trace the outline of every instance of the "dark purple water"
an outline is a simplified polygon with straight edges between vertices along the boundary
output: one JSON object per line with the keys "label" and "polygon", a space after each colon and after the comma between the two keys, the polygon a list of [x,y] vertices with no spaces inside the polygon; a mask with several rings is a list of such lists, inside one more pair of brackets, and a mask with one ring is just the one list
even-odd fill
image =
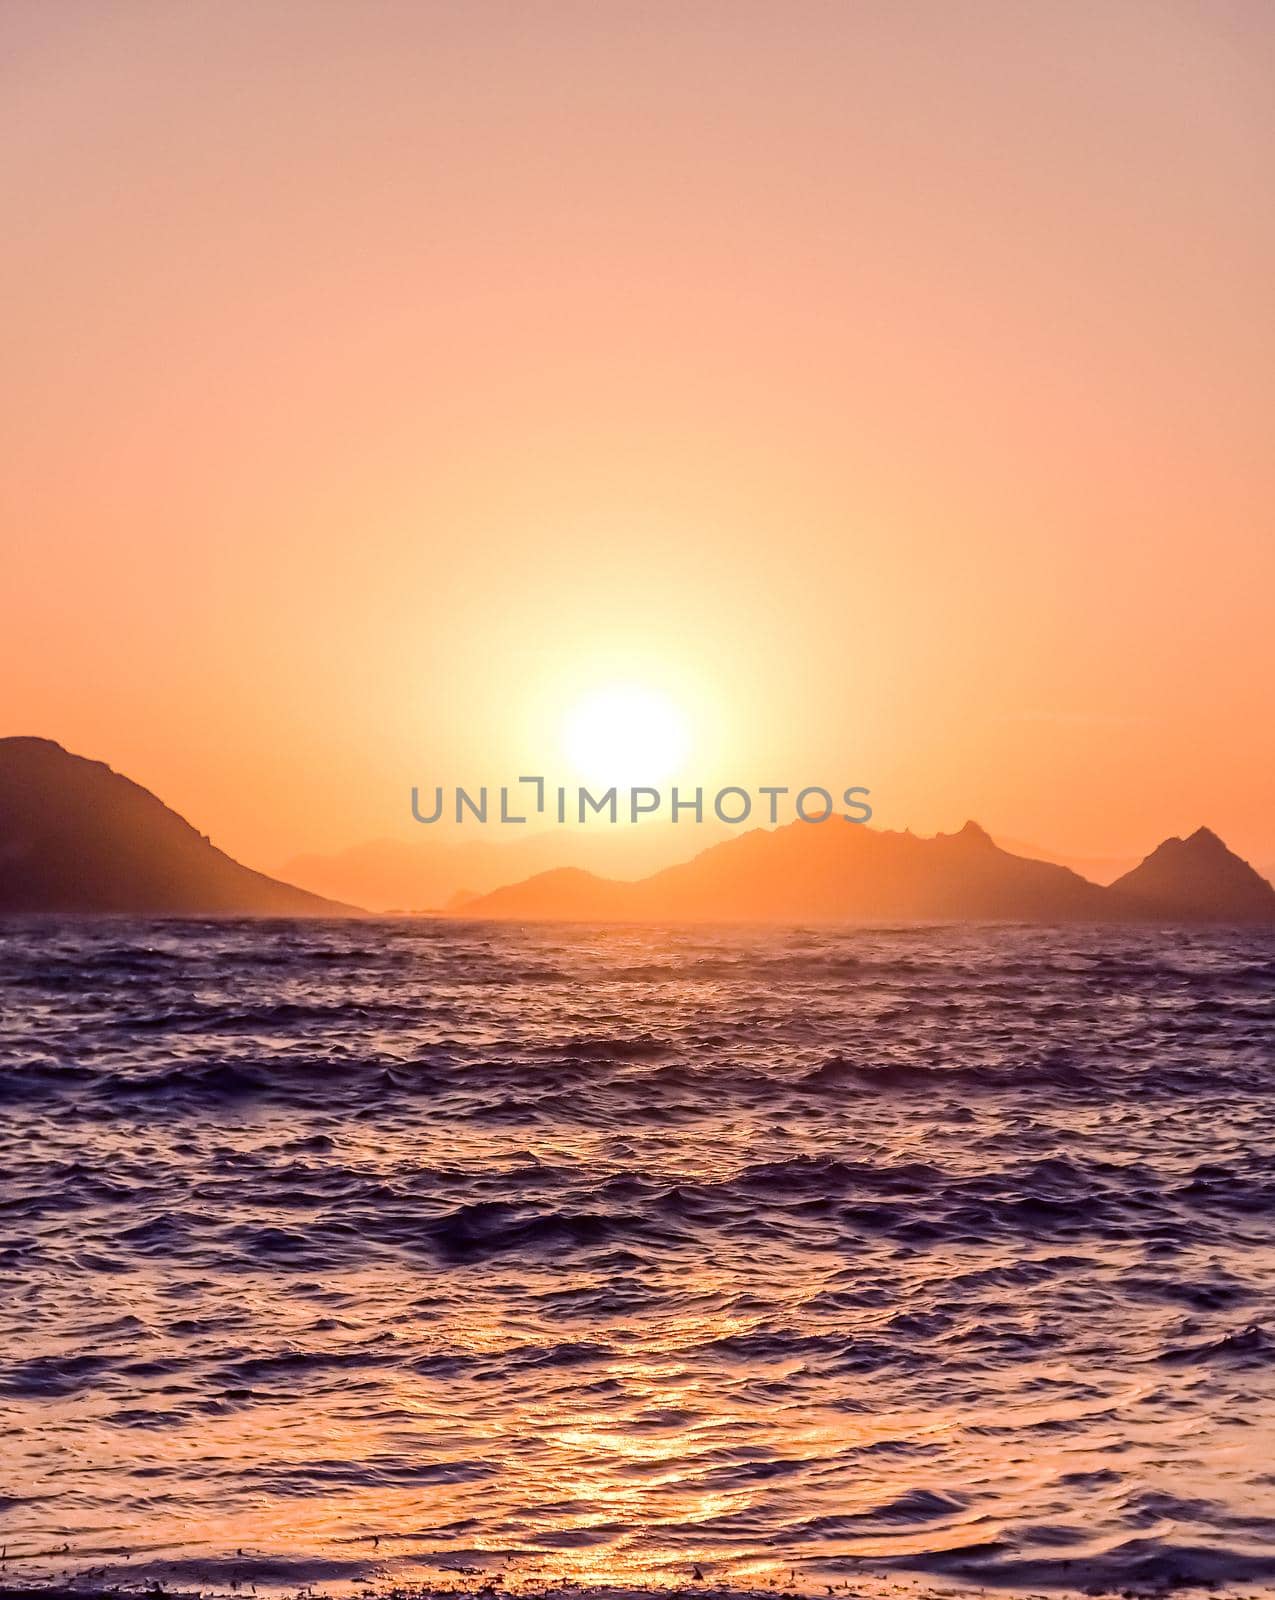
{"label": "dark purple water", "polygon": [[819,1585],[903,1572],[1043,1589],[1214,1580],[1275,1587],[1275,937],[1260,934],[987,929],[753,932],[514,929],[433,923],[215,924],[0,926],[0,1512],[8,1583],[92,1569],[165,1581],[295,1583],[481,1566],[595,1582],[681,1579],[697,1561],[715,1581]]}

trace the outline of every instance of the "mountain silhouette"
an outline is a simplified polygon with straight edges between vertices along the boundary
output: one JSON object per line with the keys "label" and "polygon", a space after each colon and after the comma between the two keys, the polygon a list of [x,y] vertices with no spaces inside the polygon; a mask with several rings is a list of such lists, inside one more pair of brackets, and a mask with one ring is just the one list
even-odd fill
{"label": "mountain silhouette", "polygon": [[1211,835],[1186,842],[1185,867],[1169,843],[1108,889],[1092,883],[1066,867],[1018,856],[998,846],[978,824],[969,821],[958,833],[930,838],[831,821],[819,825],[796,822],[774,830],[754,830],[635,883],[616,882],[579,871],[547,872],[467,901],[457,912],[465,918],[520,920],[745,921],[940,921],[973,920],[1037,922],[1175,920],[1275,920],[1275,890]]}
{"label": "mountain silhouette", "polygon": [[754,830],[635,883],[619,883],[583,873],[547,873],[475,899],[464,906],[463,916],[500,918],[765,921],[995,919],[1045,921],[1089,919],[1108,916],[1107,892],[1065,867],[1015,856],[997,846],[982,828],[970,821],[960,832],[928,839],[905,833],[883,831],[832,819],[822,824],[793,823],[774,830]]}
{"label": "mountain silhouette", "polygon": [[378,838],[333,852],[297,855],[279,864],[279,876],[320,895],[379,911],[446,907],[458,893],[483,894],[510,883],[557,868],[581,868],[627,881],[644,877],[674,861],[687,859],[716,838],[730,837],[728,830],[693,829],[654,819],[635,827],[613,827],[602,820],[580,828],[483,826],[417,828],[412,839]]}
{"label": "mountain silhouette", "polygon": [[1175,837],[1164,841],[1135,868],[1115,881],[1111,888],[1152,915],[1173,919],[1208,920],[1232,922],[1275,921],[1275,888],[1210,830],[1202,827],[1185,839]]}
{"label": "mountain silhouette", "polygon": [[32,737],[0,738],[0,913],[126,913],[142,915],[243,916],[318,916],[347,914],[353,909],[255,872],[233,860],[147,790],[101,763],[73,755],[51,740]]}
{"label": "mountain silhouette", "polygon": [[[1199,921],[1275,923],[1275,889],[1207,828],[1165,842],[1106,889],[1065,866],[1020,855],[999,846],[973,821],[954,834],[923,838],[834,820],[751,830],[635,881],[606,878],[578,867],[557,867],[482,894],[456,894],[450,913],[473,919],[653,922],[934,921],[980,920],[1028,922]],[[356,908],[253,871],[230,858],[151,793],[103,764],[71,754],[52,741],[33,737],[0,738],[0,913],[117,913],[206,916],[323,916],[352,914]]]}

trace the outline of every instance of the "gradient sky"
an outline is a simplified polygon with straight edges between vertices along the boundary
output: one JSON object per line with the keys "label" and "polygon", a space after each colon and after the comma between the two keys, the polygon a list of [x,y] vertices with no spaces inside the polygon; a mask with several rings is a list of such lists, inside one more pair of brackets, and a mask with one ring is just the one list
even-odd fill
{"label": "gradient sky", "polygon": [[621,677],[677,699],[692,729],[692,779],[870,785],[881,823],[930,831],[975,816],[994,832],[1076,854],[1137,852],[1205,820],[1262,865],[1275,861],[1275,316],[1275,9],[1266,3],[646,0],[112,4],[11,0],[0,11],[3,381],[0,391],[0,732],[43,734],[128,772],[253,865],[407,830],[407,786],[559,770],[563,717],[595,683]]}

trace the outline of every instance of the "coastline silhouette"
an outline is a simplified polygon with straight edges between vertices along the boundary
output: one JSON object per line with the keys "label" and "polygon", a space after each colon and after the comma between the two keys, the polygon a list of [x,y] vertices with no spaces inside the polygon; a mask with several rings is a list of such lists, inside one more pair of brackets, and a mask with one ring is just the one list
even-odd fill
{"label": "coastline silhouette", "polygon": [[354,909],[279,881],[236,862],[149,791],[100,762],[73,755],[53,741],[34,737],[0,738],[0,912],[217,916],[330,916],[347,914]]}
{"label": "coastline silhouette", "polygon": [[[454,896],[445,911],[470,920],[690,922],[1158,922],[1275,924],[1275,889],[1208,829],[1161,843],[1140,864],[1104,888],[1067,867],[1011,853],[972,820],[956,833],[924,836],[832,822],[753,829],[633,882],[609,878],[575,867],[552,868],[482,894]],[[153,794],[101,763],[71,754],[49,739],[0,738],[0,912],[220,916],[345,916],[360,909],[268,876],[233,860]]]}
{"label": "coastline silhouette", "polygon": [[770,831],[756,830],[631,885],[572,870],[550,872],[466,902],[458,914],[476,918],[591,921],[826,921],[1203,922],[1275,923],[1275,889],[1207,829],[1162,843],[1139,866],[1104,888],[1066,867],[1017,856],[1001,848],[972,820],[957,833],[926,838],[871,828],[795,823]]}

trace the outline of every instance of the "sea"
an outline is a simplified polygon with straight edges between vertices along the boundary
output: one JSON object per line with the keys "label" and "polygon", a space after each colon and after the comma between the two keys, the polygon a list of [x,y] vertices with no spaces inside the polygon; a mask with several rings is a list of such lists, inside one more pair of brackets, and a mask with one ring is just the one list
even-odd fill
{"label": "sea", "polygon": [[1275,933],[1222,930],[909,926],[775,929],[500,926],[446,920],[202,922],[104,920],[0,923],[0,1587],[60,1583],[333,1592],[410,1582],[763,1588],[805,1593],[1156,1591],[1194,1585],[1275,1592]]}

